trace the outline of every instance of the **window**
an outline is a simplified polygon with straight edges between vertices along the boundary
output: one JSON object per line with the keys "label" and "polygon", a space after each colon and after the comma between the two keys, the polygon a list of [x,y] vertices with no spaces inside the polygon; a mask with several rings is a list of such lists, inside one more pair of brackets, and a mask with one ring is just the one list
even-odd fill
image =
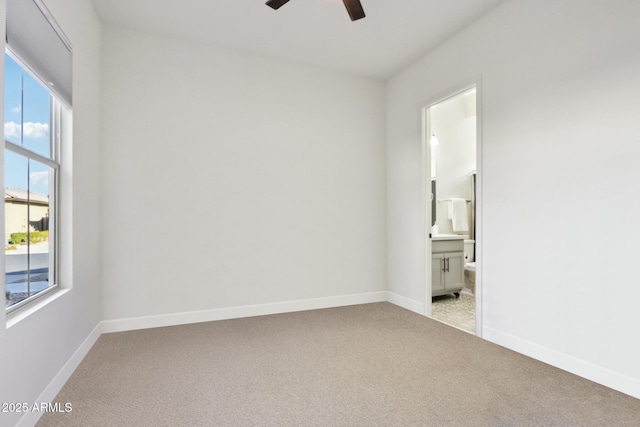
{"label": "window", "polygon": [[4,163],[5,203],[5,296],[7,308],[17,307],[31,298],[56,285],[56,203],[57,193],[56,188],[59,166],[57,156],[58,146],[53,129],[57,129],[59,122],[60,103],[9,55],[5,53],[5,66],[4,103],[5,113],[4,128],[5,140]]}
{"label": "window", "polygon": [[7,0],[6,30],[7,51],[4,56],[4,124],[5,146],[4,152],[5,266],[5,306],[8,312],[15,310],[57,286],[59,242],[58,222],[61,117],[64,109],[72,106],[71,75],[71,45],[41,0]]}

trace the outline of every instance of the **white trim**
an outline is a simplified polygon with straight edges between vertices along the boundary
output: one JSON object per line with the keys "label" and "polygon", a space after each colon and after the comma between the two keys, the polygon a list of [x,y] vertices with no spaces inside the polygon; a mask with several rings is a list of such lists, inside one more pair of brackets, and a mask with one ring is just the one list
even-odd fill
{"label": "white trim", "polygon": [[537,360],[551,365],[581,377],[629,395],[636,398],[640,399],[640,380],[602,367],[580,359],[537,344],[498,330],[485,326],[483,328],[483,339],[502,346]]}
{"label": "white trim", "polygon": [[[431,155],[432,149],[430,141],[432,133],[431,114],[431,105],[421,109],[422,133],[422,142],[421,146],[422,162],[422,205],[424,220],[422,231],[424,242],[422,257],[424,261],[423,267],[424,281],[424,300],[422,305],[423,309],[422,314],[430,318],[432,317],[432,308],[431,304],[432,294],[432,241],[431,237],[434,218],[432,218],[432,198],[435,196],[430,192],[433,186],[432,181],[433,172],[431,169],[432,162]],[[437,190],[437,174],[436,176],[436,192]],[[431,197],[426,197],[428,193]]]}
{"label": "white trim", "polygon": [[421,315],[424,315],[425,308],[424,304],[418,301],[396,294],[392,292],[387,292],[388,296],[387,300],[391,303],[398,306]]}
{"label": "white trim", "polygon": [[474,259],[476,263],[476,270],[474,290],[475,300],[476,328],[475,333],[477,337],[483,338],[483,310],[484,306],[483,301],[483,254],[484,230],[483,223],[484,219],[483,210],[484,205],[483,190],[484,179],[483,152],[483,89],[482,74],[475,79],[476,97],[476,167],[475,190],[475,225],[474,229],[475,237],[475,242]]}
{"label": "white trim", "polygon": [[376,292],[310,299],[261,304],[196,311],[164,314],[102,321],[103,333],[125,331],[203,322],[249,317],[318,309],[387,301],[387,291]]}
{"label": "white trim", "polygon": [[[100,336],[102,332],[102,325],[100,322],[91,332],[60,370],[58,373],[33,403],[47,402],[52,402],[71,376]],[[37,423],[43,413],[38,411],[33,412],[29,411],[17,422],[16,427],[33,426]]]}

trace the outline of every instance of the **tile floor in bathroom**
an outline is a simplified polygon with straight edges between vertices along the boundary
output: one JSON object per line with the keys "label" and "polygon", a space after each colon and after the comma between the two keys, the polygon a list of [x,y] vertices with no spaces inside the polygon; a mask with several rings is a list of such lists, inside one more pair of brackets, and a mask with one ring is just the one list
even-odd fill
{"label": "tile floor in bathroom", "polygon": [[466,331],[475,334],[475,299],[472,295],[461,293],[458,299],[453,295],[445,295],[432,298],[432,317],[437,320]]}

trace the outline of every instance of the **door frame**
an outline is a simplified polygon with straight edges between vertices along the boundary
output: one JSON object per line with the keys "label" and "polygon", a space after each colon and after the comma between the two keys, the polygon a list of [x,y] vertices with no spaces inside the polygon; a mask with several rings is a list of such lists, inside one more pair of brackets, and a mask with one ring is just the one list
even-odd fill
{"label": "door frame", "polygon": [[424,270],[425,283],[424,316],[432,317],[431,295],[432,287],[431,267],[432,245],[431,235],[432,231],[431,204],[431,151],[430,147],[431,127],[431,108],[440,103],[471,89],[476,88],[476,183],[475,248],[476,275],[475,284],[475,298],[476,336],[483,337],[483,282],[482,277],[483,245],[484,239],[483,230],[483,167],[482,132],[482,80],[480,75],[473,79],[431,98],[422,104],[425,106],[421,109],[422,129],[422,168],[423,172],[422,181],[423,190],[421,194],[424,217]]}

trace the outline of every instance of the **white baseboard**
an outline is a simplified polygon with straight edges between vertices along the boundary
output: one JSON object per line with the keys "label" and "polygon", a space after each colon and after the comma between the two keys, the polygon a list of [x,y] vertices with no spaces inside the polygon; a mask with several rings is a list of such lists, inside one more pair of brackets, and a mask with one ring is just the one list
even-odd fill
{"label": "white baseboard", "polygon": [[391,303],[411,311],[419,314],[424,315],[425,311],[424,303],[419,302],[400,295],[396,294],[392,292],[387,292],[387,301]]}
{"label": "white baseboard", "polygon": [[257,316],[318,309],[378,302],[384,302],[388,300],[386,291],[329,297],[271,303],[205,310],[129,318],[103,321],[102,326],[102,332],[107,333],[177,325]]}
{"label": "white baseboard", "polygon": [[636,379],[554,350],[486,326],[483,326],[483,338],[489,341],[530,357],[574,374],[584,378],[634,397],[640,399],[640,381]]}
{"label": "white baseboard", "polygon": [[[35,401],[36,402],[52,402],[92,347],[100,336],[102,332],[100,322],[90,333],[57,374]],[[42,412],[32,411],[28,411],[19,421],[15,427],[30,427],[35,425],[42,415]],[[63,405],[68,402],[61,402]]]}

